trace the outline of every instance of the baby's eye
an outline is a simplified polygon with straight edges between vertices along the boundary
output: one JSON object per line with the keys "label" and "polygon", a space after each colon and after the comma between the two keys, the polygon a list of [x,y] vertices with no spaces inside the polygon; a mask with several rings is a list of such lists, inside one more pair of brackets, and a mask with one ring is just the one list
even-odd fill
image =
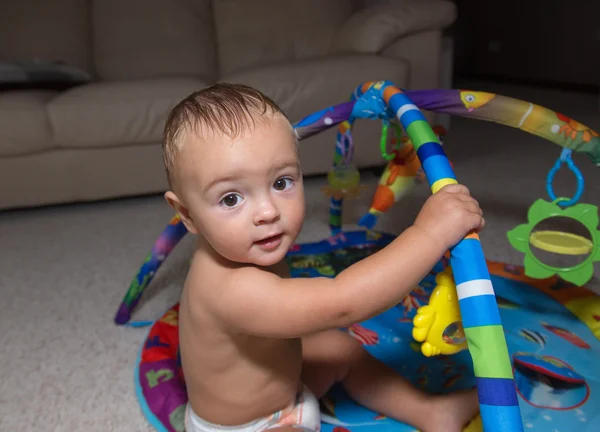
{"label": "baby's eye", "polygon": [[293,182],[293,180],[292,179],[288,177],[284,177],[279,179],[275,181],[274,185],[273,185],[276,190],[281,191],[285,190],[292,186]]}
{"label": "baby's eye", "polygon": [[242,197],[240,195],[236,194],[229,194],[227,195],[221,199],[220,204],[226,207],[232,208],[238,205],[242,201]]}

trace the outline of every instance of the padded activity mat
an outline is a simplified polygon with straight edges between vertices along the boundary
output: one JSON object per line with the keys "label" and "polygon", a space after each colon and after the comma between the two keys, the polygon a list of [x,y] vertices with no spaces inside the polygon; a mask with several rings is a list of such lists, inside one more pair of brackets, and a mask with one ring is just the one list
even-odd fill
{"label": "padded activity mat", "polygon": [[[525,277],[522,267],[487,261],[490,272],[512,361],[524,427],[526,431],[562,432],[567,431],[590,432],[600,430],[600,330],[600,309],[600,298],[585,287],[576,287],[557,278],[538,280]],[[412,337],[413,321],[417,309],[427,303],[435,284],[435,275],[447,265],[443,259],[430,274],[405,298],[395,307],[370,320],[354,325],[347,330],[365,345],[367,350],[397,370],[418,386],[432,392],[443,393],[475,386],[472,361],[468,351],[449,356],[424,357],[419,345]],[[154,323],[142,348],[135,375],[138,398],[148,420],[158,431],[183,431],[183,418],[187,398],[178,356],[178,305],[174,305],[162,318]],[[335,276],[343,269],[382,248],[394,238],[391,234],[354,231],[332,239],[294,246],[287,257],[293,277]],[[335,388],[322,400],[323,432],[371,431],[376,432],[408,432],[414,429],[359,406],[349,399],[341,388]],[[476,419],[466,430],[481,431],[481,421]],[[490,354],[489,362],[495,362],[494,357]]]}

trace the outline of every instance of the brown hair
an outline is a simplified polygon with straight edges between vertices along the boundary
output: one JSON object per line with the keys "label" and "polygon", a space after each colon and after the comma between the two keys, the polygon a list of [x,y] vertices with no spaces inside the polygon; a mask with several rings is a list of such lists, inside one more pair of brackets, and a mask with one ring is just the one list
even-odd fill
{"label": "brown hair", "polygon": [[234,139],[244,132],[246,127],[254,124],[256,118],[265,116],[265,114],[280,115],[287,119],[286,115],[274,101],[259,91],[246,85],[223,83],[218,83],[193,93],[177,104],[171,111],[167,119],[164,131],[162,147],[163,158],[169,183],[172,187],[172,171],[176,164],[177,158],[187,134],[192,133],[200,133],[201,130],[219,133]]}

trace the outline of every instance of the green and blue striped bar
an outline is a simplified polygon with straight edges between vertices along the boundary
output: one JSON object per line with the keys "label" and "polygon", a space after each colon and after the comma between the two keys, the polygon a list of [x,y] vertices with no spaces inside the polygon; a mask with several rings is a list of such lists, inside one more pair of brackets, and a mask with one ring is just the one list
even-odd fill
{"label": "green and blue striped bar", "polygon": [[[517,397],[512,368],[493,287],[478,235],[473,232],[451,249],[451,264],[456,284],[464,330],[473,361],[483,426],[485,432],[519,432],[524,430]],[[420,111],[401,90],[386,82],[380,89],[382,98],[401,123],[413,143],[433,193],[437,192],[445,185],[457,183],[453,170],[437,137]]]}

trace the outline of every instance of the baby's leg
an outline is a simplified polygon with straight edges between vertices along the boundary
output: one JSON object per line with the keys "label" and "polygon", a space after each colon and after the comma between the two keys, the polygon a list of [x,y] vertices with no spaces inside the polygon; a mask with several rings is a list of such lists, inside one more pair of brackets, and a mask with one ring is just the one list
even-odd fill
{"label": "baby's leg", "polygon": [[332,330],[303,338],[303,349],[304,363],[302,377],[303,382],[321,399],[334,383],[341,382],[348,393],[356,402],[378,413],[408,424],[425,432],[441,431],[446,432],[459,432],[477,414],[478,408],[476,389],[442,396],[428,395],[415,387],[393,370],[369,354],[356,339],[342,331]]}

